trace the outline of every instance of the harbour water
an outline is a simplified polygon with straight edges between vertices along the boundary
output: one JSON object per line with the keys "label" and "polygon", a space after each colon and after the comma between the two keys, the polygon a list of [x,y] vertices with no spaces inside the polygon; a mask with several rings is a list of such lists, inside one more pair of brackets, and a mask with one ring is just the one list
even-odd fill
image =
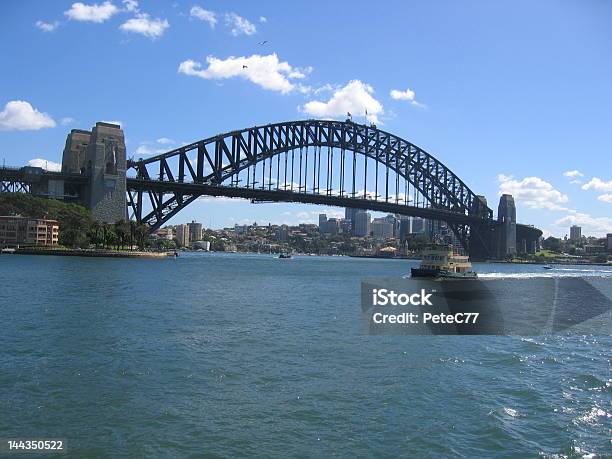
{"label": "harbour water", "polygon": [[[0,301],[4,327],[0,336],[0,438],[65,438],[69,456],[77,457],[300,456],[304,457],[355,456],[416,457],[603,457],[612,455],[610,440],[612,379],[611,374],[612,337],[591,335],[534,337],[448,336],[368,336],[361,333],[360,282],[365,276],[405,276],[417,262],[336,257],[297,257],[283,261],[268,255],[214,254],[186,254],[176,259],[92,259],[68,257],[0,255]],[[612,282],[612,266],[562,266],[545,271],[539,265],[476,264],[482,278],[528,278],[532,276],[596,277]]]}

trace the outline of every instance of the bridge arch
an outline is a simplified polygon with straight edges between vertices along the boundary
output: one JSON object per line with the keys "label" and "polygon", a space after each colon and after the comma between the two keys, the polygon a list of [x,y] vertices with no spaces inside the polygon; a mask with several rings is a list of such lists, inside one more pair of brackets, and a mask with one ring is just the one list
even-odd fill
{"label": "bridge arch", "polygon": [[[465,246],[469,231],[468,224],[492,219],[492,212],[474,192],[454,173],[432,155],[410,142],[374,126],[362,125],[351,121],[315,120],[301,120],[264,125],[228,132],[204,139],[149,158],[128,161],[128,170],[135,170],[135,177],[128,177],[128,203],[136,220],[149,224],[152,230],[158,228],[183,208],[201,195],[222,195],[286,201],[321,203],[389,211],[447,221]],[[308,169],[309,149],[314,149],[314,162],[320,170],[322,151],[327,148],[327,180],[322,191],[320,181],[312,165],[312,187],[308,190]],[[356,157],[362,157],[365,166],[363,196],[356,195]],[[372,161],[376,170],[376,189],[373,196],[368,190],[368,161]],[[416,207],[404,192],[401,200],[398,188],[400,178],[417,196]],[[385,200],[378,199],[379,166],[385,170]],[[292,152],[291,169],[291,189],[287,187],[288,152]],[[389,171],[394,175],[395,191],[390,203],[389,188]],[[335,175],[339,177],[339,188],[334,190],[330,178],[330,166],[332,183]],[[147,214],[143,209],[144,199],[148,195],[150,210]],[[343,179],[348,171],[351,182],[349,192]],[[303,173],[302,150],[306,150],[306,171]],[[341,160],[333,159],[334,148],[340,150]],[[345,164],[345,154],[352,154],[352,164]],[[300,157],[298,173],[294,154],[298,151]],[[342,176],[333,171],[334,164],[339,164]],[[276,158],[277,177],[273,179],[273,163]],[[281,160],[284,154],[284,175],[280,173]],[[261,175],[261,182],[257,181],[258,165]],[[293,179],[299,172],[299,181],[294,184]],[[280,187],[281,174],[285,184]]]}

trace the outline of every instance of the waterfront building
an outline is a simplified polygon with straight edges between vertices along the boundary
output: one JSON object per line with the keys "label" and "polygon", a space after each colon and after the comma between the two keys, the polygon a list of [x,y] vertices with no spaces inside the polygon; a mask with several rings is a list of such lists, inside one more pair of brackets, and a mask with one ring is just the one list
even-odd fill
{"label": "waterfront building", "polygon": [[59,237],[59,223],[55,220],[40,219],[17,216],[0,216],[0,244],[5,245],[27,245],[50,246],[57,245]]}
{"label": "waterfront building", "polygon": [[173,228],[169,227],[165,227],[159,229],[153,233],[157,238],[162,239],[172,240],[174,236],[174,233]]}
{"label": "waterfront building", "polygon": [[363,211],[358,211],[355,216],[355,222],[354,235],[360,237],[370,236],[370,227],[371,217],[370,213]]}
{"label": "waterfront building", "polygon": [[195,241],[192,245],[192,246],[194,249],[198,249],[206,251],[210,251],[210,245],[211,245],[210,241]]}
{"label": "waterfront building", "polygon": [[189,246],[189,226],[186,224],[180,224],[176,226],[176,238],[180,247],[185,247]]}
{"label": "waterfront building", "polygon": [[584,248],[585,254],[589,255],[593,255],[602,254],[606,253],[606,246],[594,244],[589,244],[584,246]]}
{"label": "waterfront building", "polygon": [[189,230],[189,242],[193,242],[201,240],[202,236],[202,224],[197,222],[194,219],[192,222],[188,224]]}
{"label": "waterfront building", "polygon": [[581,227],[576,225],[572,225],[570,228],[570,240],[573,241],[579,241],[581,238]]}
{"label": "waterfront building", "polygon": [[606,237],[607,242],[606,247],[607,245],[607,251],[610,253],[612,253],[612,233],[608,233]]}

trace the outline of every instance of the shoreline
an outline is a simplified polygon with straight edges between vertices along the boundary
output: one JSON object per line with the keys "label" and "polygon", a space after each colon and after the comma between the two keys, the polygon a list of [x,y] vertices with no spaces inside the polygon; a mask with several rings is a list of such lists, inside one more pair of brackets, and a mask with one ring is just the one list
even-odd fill
{"label": "shoreline", "polygon": [[[95,258],[143,258],[160,259],[170,257],[174,257],[174,251],[160,252],[131,251],[120,251],[96,249],[48,249],[26,248],[18,248],[14,252],[6,253],[1,253],[1,255],[36,255],[59,256],[75,256]],[[473,261],[472,263],[508,264],[523,265],[563,265],[596,266],[607,266],[612,267],[612,263],[602,263],[582,261],[530,261],[483,260],[485,261]],[[341,257],[387,260],[407,260],[420,261],[419,257],[394,257],[363,255],[334,255]],[[232,253],[257,254],[259,252],[231,252],[209,251],[205,253]],[[180,250],[176,253],[204,253],[203,251],[184,250]],[[294,254],[300,256],[312,256],[309,254]],[[316,256],[335,256],[333,255],[321,255],[317,254]]]}
{"label": "shoreline", "polygon": [[160,259],[174,256],[174,253],[164,252],[141,252],[143,251],[125,252],[108,250],[88,249],[43,249],[21,248],[9,254],[14,255],[36,255],[59,256],[74,256],[96,258],[145,258]]}

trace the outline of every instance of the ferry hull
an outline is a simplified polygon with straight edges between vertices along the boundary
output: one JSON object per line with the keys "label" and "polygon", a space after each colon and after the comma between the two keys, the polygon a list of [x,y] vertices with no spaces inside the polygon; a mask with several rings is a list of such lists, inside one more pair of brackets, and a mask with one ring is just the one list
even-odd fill
{"label": "ferry hull", "polygon": [[437,269],[417,268],[411,268],[411,277],[432,278],[443,278],[466,279],[473,279],[477,278],[477,274],[472,271],[460,273],[454,273],[449,271]]}

